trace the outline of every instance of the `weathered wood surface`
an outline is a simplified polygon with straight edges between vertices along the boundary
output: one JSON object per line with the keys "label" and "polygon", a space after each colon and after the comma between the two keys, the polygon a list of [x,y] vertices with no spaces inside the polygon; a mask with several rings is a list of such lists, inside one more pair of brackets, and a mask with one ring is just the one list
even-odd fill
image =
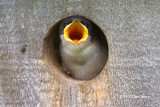
{"label": "weathered wood surface", "polygon": [[[111,107],[156,107],[160,106],[160,1],[158,0],[101,0],[93,0],[89,1],[85,0],[41,0],[0,0],[0,107],[24,107],[22,106],[30,107],[53,107],[57,106],[66,107],[80,107],[90,106]],[[109,59],[104,69],[101,74],[91,81],[80,84],[73,84],[70,82],[64,81],[53,72],[49,70],[42,52],[43,39],[46,35],[51,26],[61,19],[69,15],[77,14],[85,16],[91,19],[100,26],[106,35],[109,46]]]}

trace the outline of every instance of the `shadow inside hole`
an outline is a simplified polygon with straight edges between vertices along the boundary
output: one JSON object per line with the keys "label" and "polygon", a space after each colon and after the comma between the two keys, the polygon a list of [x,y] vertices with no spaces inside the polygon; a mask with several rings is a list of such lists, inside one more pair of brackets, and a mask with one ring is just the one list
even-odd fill
{"label": "shadow inside hole", "polygon": [[[66,77],[70,77],[70,75],[65,73],[62,67],[62,60],[60,54],[60,43],[61,43],[59,30],[61,22],[66,19],[69,18],[84,18],[84,19],[89,21],[92,25],[92,30],[95,32],[91,34],[91,41],[95,40],[95,39],[99,42],[100,46],[105,48],[106,50],[106,63],[108,59],[108,44],[105,36],[103,32],[95,23],[90,20],[89,20],[82,16],[70,16],[68,17],[63,19],[56,23],[49,31],[47,35],[44,40],[44,44],[43,49],[45,55],[48,61],[47,61],[49,64],[49,66],[56,67],[59,69],[58,72],[56,71],[57,74],[61,74],[59,76],[63,75],[64,78],[64,76]],[[101,72],[100,70],[99,74]]]}

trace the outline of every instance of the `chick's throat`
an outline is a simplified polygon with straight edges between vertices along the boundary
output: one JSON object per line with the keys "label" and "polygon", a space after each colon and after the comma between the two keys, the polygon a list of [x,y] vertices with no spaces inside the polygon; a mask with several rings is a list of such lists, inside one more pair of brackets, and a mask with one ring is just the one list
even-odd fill
{"label": "chick's throat", "polygon": [[76,20],[71,23],[72,24],[67,25],[64,29],[64,38],[67,40],[72,42],[76,44],[82,41],[85,41],[88,37],[88,29],[76,19]]}

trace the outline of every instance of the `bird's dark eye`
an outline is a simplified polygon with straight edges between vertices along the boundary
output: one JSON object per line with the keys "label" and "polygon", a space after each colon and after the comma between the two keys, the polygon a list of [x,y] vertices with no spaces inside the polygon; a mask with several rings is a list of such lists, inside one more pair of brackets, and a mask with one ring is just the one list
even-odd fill
{"label": "bird's dark eye", "polygon": [[69,22],[64,22],[63,24],[63,28],[64,28],[71,23],[73,22],[71,21],[67,21]]}
{"label": "bird's dark eye", "polygon": [[65,23],[63,24],[63,28],[64,28],[69,24]]}
{"label": "bird's dark eye", "polygon": [[81,22],[85,27],[89,28],[88,24],[84,23],[86,22],[81,21]]}

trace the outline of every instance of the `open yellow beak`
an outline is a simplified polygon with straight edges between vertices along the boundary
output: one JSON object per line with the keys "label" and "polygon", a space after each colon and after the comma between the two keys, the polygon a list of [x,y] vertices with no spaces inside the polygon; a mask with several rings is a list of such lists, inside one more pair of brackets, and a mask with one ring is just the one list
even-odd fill
{"label": "open yellow beak", "polygon": [[72,41],[76,44],[81,41],[85,41],[87,39],[88,35],[88,29],[76,19],[75,21],[74,21],[70,24],[65,27],[64,32],[64,36],[66,40],[71,41]]}

